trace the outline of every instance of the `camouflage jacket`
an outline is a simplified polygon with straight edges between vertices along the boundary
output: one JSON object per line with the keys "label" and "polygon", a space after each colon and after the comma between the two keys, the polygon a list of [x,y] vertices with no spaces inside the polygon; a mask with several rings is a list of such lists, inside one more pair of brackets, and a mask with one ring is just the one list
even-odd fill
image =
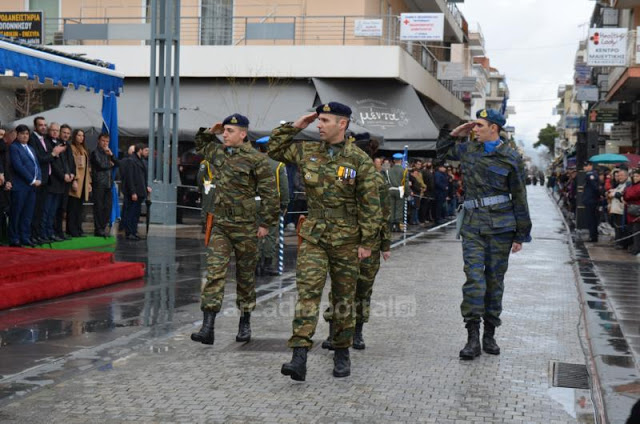
{"label": "camouflage jacket", "polygon": [[[214,200],[214,214],[216,222],[224,221],[237,222],[260,222],[262,226],[269,227],[277,225],[278,219],[278,195],[276,189],[275,177],[265,156],[253,149],[249,143],[243,143],[240,147],[233,148],[233,152],[219,143],[216,136],[210,133],[204,128],[200,128],[195,138],[197,151],[211,164],[216,193]],[[258,210],[256,203],[256,195],[261,198],[262,207]]]}
{"label": "camouflage jacket", "polygon": [[[379,231],[381,211],[377,185],[375,181],[375,169],[371,160],[363,151],[357,148],[348,140],[335,147],[323,142],[306,142],[294,143],[294,136],[301,131],[287,123],[273,130],[268,147],[270,157],[278,161],[297,164],[305,184],[309,214],[300,230],[300,236],[310,242],[316,244],[320,241],[333,245],[355,244],[370,249],[376,246]],[[337,150],[332,156],[329,152],[330,148]]]}
{"label": "camouflage jacket", "polygon": [[453,138],[438,139],[437,148],[438,158],[455,160],[461,162],[465,191],[465,200],[476,199],[500,195],[507,195],[511,196],[511,201],[499,204],[467,210],[464,217],[463,230],[485,234],[491,234],[515,231],[514,241],[520,243],[530,241],[531,222],[529,214],[526,192],[524,166],[522,158],[518,152],[503,142],[492,152],[485,154],[483,144],[478,142],[458,142]]}
{"label": "camouflage jacket", "polygon": [[375,177],[378,188],[379,198],[380,196],[381,212],[382,212],[380,222],[380,250],[384,252],[391,250],[391,234],[389,225],[390,215],[390,201],[389,186],[382,172],[376,172]]}
{"label": "camouflage jacket", "polygon": [[283,163],[281,167],[281,162],[276,161],[268,157],[268,161],[274,175],[276,179],[280,205],[281,210],[286,209],[288,205],[289,201],[289,189],[288,178],[286,168]]}

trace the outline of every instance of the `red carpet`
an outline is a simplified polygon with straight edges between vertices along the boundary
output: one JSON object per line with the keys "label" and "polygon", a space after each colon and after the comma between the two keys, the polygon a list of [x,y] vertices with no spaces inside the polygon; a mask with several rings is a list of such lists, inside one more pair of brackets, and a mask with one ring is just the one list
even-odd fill
{"label": "red carpet", "polygon": [[0,256],[2,260],[0,264],[0,310],[42,300],[59,297],[69,294],[130,280],[144,276],[144,267],[143,263],[119,262],[114,262],[113,254],[85,251],[13,248],[0,247]]}

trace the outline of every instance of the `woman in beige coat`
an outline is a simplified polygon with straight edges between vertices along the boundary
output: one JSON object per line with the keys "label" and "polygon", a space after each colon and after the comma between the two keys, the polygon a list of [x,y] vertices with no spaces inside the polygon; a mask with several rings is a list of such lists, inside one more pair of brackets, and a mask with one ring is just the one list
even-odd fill
{"label": "woman in beige coat", "polygon": [[75,173],[75,178],[70,189],[67,211],[67,231],[73,237],[79,237],[83,235],[82,224],[84,216],[83,211],[83,202],[88,201],[91,190],[91,177],[89,157],[89,153],[85,145],[85,138],[84,131],[77,129],[73,131],[71,147],[76,166]]}

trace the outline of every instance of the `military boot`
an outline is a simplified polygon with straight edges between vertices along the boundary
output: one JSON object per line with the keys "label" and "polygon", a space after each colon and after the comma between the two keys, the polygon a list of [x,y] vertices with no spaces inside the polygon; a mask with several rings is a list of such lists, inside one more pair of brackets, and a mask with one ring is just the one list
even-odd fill
{"label": "military boot", "polygon": [[249,342],[251,338],[250,316],[250,312],[243,312],[240,318],[238,332],[236,338],[236,342]]}
{"label": "military boot", "polygon": [[262,271],[262,275],[265,276],[277,276],[279,275],[278,271],[272,268],[272,258],[265,258],[264,261]]}
{"label": "military boot", "polygon": [[255,273],[257,277],[263,276],[263,261],[261,257],[257,262],[256,265]]}
{"label": "military boot", "polygon": [[338,378],[350,376],[350,363],[349,348],[339,348],[335,349],[334,358],[334,363],[333,376]]}
{"label": "military boot", "polygon": [[334,326],[332,321],[329,321],[329,334],[326,340],[322,342],[322,347],[323,349],[334,350],[333,347],[332,342],[334,334]]}
{"label": "military boot", "polygon": [[500,349],[496,342],[494,337],[495,333],[495,326],[487,321],[484,321],[484,331],[482,339],[482,349],[487,353],[494,355],[500,355]]}
{"label": "military boot", "polygon": [[468,339],[466,344],[464,348],[459,352],[460,359],[467,360],[472,360],[481,354],[481,349],[479,337],[479,331],[480,323],[477,321],[470,321],[466,323],[468,335]]}
{"label": "military boot", "polygon": [[353,339],[353,348],[358,350],[362,350],[365,349],[365,343],[363,337],[362,330],[363,332],[363,323],[356,323],[354,336]]}
{"label": "military boot", "polygon": [[297,347],[293,349],[293,354],[291,362],[282,365],[281,373],[284,375],[290,376],[292,380],[301,381],[305,381],[306,375],[307,348],[303,347]]}
{"label": "military boot", "polygon": [[191,340],[204,344],[213,345],[214,343],[214,323],[216,315],[216,312],[210,311],[203,311],[203,323],[201,329],[196,333],[191,333]]}

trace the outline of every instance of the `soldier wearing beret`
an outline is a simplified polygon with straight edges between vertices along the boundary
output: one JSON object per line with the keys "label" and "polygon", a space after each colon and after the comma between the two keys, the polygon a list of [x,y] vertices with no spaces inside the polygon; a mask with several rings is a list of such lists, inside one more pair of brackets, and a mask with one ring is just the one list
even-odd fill
{"label": "soldier wearing beret", "polygon": [[[358,261],[368,258],[376,245],[381,211],[374,167],[370,158],[345,137],[352,109],[335,101],[319,106],[315,112],[300,117],[296,122],[284,124],[273,130],[270,140],[268,153],[273,159],[289,164],[297,164],[305,184],[309,213],[300,230],[300,235],[303,240],[298,252],[296,282],[298,297],[293,325],[293,334],[288,343],[293,350],[292,360],[282,366],[281,372],[295,380],[304,381],[306,376],[307,352],[313,345],[312,339],[317,325],[320,301],[328,272],[331,277],[334,334],[332,342],[335,349],[333,376],[344,377],[350,375],[349,348],[352,344],[354,325],[354,299],[358,274]],[[294,142],[294,137],[317,119],[321,142]]]}
{"label": "soldier wearing beret", "polygon": [[[485,109],[477,112],[477,120],[461,125],[452,131],[449,138],[439,140],[437,145],[438,157],[460,161],[465,185],[465,198],[460,233],[462,237],[464,268],[466,279],[462,289],[463,295],[461,310],[468,334],[467,343],[460,352],[460,359],[470,360],[482,354],[479,336],[480,322],[484,321],[484,331],[482,339],[482,350],[490,354],[500,354],[500,349],[495,340],[495,328],[501,324],[502,299],[504,286],[504,276],[507,270],[509,254],[519,252],[524,242],[530,241],[531,222],[527,202],[523,161],[521,155],[498,136],[507,121],[498,111]],[[473,129],[477,140],[456,140],[456,138],[466,138]]]}
{"label": "soldier wearing beret", "polygon": [[397,232],[401,230],[400,223],[404,221],[403,217],[404,211],[405,196],[409,196],[409,179],[406,170],[402,167],[403,153],[396,153],[392,155],[393,160],[393,164],[390,169],[386,173],[387,181],[389,185],[390,199],[390,219],[391,231]]}
{"label": "soldier wearing beret", "polygon": [[[389,222],[390,212],[389,189],[386,179],[381,172],[374,172],[375,179],[380,199],[382,213],[379,218],[379,229],[374,247],[371,256],[359,262],[359,274],[357,282],[355,299],[356,317],[355,331],[353,341],[353,349],[363,350],[366,346],[363,335],[363,325],[369,321],[372,291],[376,276],[380,267],[380,256],[386,261],[391,257],[391,234]],[[368,154],[372,159],[377,151],[379,144],[377,140],[371,139],[369,133],[354,134],[354,144]],[[324,314],[324,319],[330,323],[329,337],[322,343],[322,348],[333,350],[332,340],[334,335],[333,324],[332,308],[328,308]],[[329,299],[333,298],[330,292]]]}
{"label": "soldier wearing beret", "polygon": [[[277,225],[278,213],[278,200],[274,176],[266,158],[251,147],[247,140],[249,120],[242,115],[234,114],[209,129],[200,128],[195,138],[197,151],[212,165],[212,183],[216,189],[213,211],[214,219],[208,253],[208,270],[207,281],[201,293],[201,308],[203,312],[203,326],[198,332],[191,335],[191,340],[207,344],[214,344],[214,320],[222,305],[227,269],[231,254],[236,254],[236,304],[241,314],[236,342],[247,342],[251,339],[250,314],[256,307],[255,272],[257,257],[257,241],[267,235],[270,227]],[[262,206],[258,211],[255,197],[260,195]],[[223,144],[218,143],[217,134],[222,134]]]}

